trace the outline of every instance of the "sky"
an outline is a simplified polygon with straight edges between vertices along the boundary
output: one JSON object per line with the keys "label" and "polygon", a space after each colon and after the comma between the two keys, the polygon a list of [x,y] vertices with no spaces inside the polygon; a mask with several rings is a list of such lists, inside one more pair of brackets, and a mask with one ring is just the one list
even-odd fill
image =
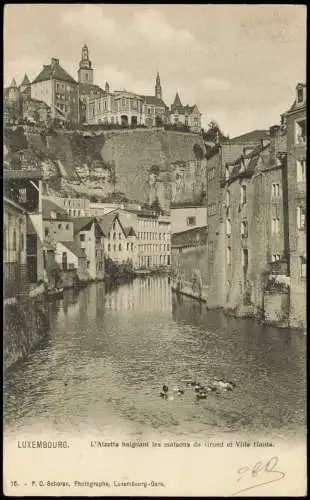
{"label": "sky", "polygon": [[125,89],[142,94],[153,95],[156,73],[160,73],[164,101],[170,106],[177,90],[183,104],[196,104],[202,114],[202,124],[206,129],[210,120],[217,121],[224,133],[232,137],[254,129],[263,129],[279,122],[281,113],[287,110],[294,101],[296,84],[306,79],[306,7],[293,5],[182,5],[152,4],[14,4],[4,6],[4,86],[8,85],[14,76],[19,86],[25,73],[33,80],[41,70],[44,64],[49,64],[52,57],[56,57],[71,76],[77,79],[77,71],[83,44],[88,45],[94,69],[94,83],[103,86],[108,80],[111,91]]}

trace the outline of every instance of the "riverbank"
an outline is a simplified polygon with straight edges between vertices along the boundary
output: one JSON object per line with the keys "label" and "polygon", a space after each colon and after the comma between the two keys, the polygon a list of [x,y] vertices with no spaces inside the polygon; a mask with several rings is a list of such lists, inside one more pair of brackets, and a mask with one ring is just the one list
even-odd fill
{"label": "riverbank", "polygon": [[300,332],[306,335],[308,330],[304,329],[292,328],[289,325],[288,320],[278,319],[270,319],[270,315],[263,311],[259,311],[252,305],[242,305],[235,309],[228,309],[224,307],[210,308],[208,306],[208,288],[203,285],[200,294],[195,293],[189,283],[185,283],[181,289],[178,288],[176,282],[171,285],[172,292],[179,296],[184,296],[206,304],[207,309],[221,309],[225,315],[230,317],[250,319],[258,323],[278,328],[279,329],[288,329]]}
{"label": "riverbank", "polygon": [[16,301],[12,303],[5,303],[3,312],[4,314],[3,343],[3,356],[4,372],[18,361],[24,358],[47,336],[49,329],[49,316],[47,298],[45,293],[34,297],[28,297],[22,301]]}

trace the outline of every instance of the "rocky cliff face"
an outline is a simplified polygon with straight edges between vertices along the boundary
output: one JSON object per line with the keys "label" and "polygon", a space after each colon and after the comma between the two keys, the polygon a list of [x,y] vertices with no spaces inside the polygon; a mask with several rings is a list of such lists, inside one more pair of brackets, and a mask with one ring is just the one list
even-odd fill
{"label": "rocky cliff face", "polygon": [[162,207],[167,209],[171,201],[179,201],[199,197],[205,186],[205,176],[204,144],[201,137],[194,134],[166,131],[162,129],[120,130],[92,133],[55,131],[41,132],[19,128],[15,130],[6,130],[4,140],[5,148],[5,166],[12,168],[41,168],[50,190],[58,190],[72,194],[106,196],[113,191],[123,192],[128,198],[150,203],[158,198]]}

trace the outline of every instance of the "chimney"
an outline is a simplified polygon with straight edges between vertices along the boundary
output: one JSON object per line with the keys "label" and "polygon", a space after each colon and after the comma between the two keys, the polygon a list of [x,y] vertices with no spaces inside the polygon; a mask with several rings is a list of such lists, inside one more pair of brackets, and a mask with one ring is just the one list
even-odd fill
{"label": "chimney", "polygon": [[278,125],[274,125],[269,128],[270,142],[270,155],[271,163],[275,165],[276,161],[277,154],[279,150],[279,143],[281,131],[281,127]]}
{"label": "chimney", "polygon": [[59,65],[59,59],[55,58],[52,58],[51,61],[51,66],[54,67],[57,65]]}

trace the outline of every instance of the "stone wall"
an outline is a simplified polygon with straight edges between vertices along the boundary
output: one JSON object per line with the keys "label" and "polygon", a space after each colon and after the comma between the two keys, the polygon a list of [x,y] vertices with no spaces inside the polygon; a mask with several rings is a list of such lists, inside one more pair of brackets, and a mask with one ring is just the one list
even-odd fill
{"label": "stone wall", "polygon": [[49,325],[48,306],[42,296],[41,296],[22,302],[18,302],[11,304],[4,305],[4,328],[3,332],[4,360],[4,372],[15,363],[29,354],[33,348],[37,346],[47,335],[49,330]]}
{"label": "stone wall", "polygon": [[289,292],[282,293],[284,292],[264,292],[264,319],[265,323],[287,328],[288,327],[289,307]]}

